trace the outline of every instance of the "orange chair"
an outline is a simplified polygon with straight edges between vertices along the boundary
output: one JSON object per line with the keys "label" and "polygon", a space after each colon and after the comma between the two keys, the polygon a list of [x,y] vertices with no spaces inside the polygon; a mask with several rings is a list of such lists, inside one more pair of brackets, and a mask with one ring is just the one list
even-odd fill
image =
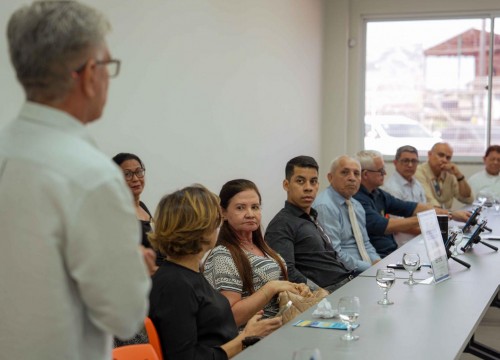
{"label": "orange chair", "polygon": [[120,347],[113,349],[112,356],[112,360],[159,360],[155,350],[151,344],[137,344],[135,345],[129,345]]}
{"label": "orange chair", "polygon": [[159,360],[163,360],[163,358],[161,346],[158,334],[156,329],[152,321],[149,317],[145,317],[144,323],[147,335],[149,340],[149,344],[153,347],[157,354]]}

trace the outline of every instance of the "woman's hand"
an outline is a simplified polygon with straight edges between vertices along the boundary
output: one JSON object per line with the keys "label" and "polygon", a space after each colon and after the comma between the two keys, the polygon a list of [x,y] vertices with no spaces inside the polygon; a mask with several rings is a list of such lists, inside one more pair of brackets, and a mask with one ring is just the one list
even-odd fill
{"label": "woman's hand", "polygon": [[243,331],[245,337],[252,336],[267,336],[275,330],[282,326],[282,316],[271,318],[259,320],[263,317],[262,316],[260,311],[258,314],[253,316],[248,322]]}
{"label": "woman's hand", "polygon": [[306,284],[302,283],[296,283],[298,284],[294,284],[295,288],[299,291],[299,295],[303,296],[304,297],[311,297],[312,295],[312,293],[310,289]]}
{"label": "woman's hand", "polygon": [[288,281],[278,280],[274,280],[269,282],[264,285],[265,290],[269,290],[273,295],[277,295],[279,293],[283,291],[288,291],[297,294],[301,293],[297,285],[299,285],[300,284],[295,284]]}

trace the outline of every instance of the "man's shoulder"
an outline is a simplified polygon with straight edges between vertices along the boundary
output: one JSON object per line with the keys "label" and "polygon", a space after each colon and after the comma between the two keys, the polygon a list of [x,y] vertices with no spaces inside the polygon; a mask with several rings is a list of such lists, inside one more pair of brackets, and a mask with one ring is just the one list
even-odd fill
{"label": "man's shoulder", "polygon": [[415,177],[423,179],[431,178],[432,177],[430,167],[428,163],[429,162],[426,162],[419,165],[418,166],[415,175]]}

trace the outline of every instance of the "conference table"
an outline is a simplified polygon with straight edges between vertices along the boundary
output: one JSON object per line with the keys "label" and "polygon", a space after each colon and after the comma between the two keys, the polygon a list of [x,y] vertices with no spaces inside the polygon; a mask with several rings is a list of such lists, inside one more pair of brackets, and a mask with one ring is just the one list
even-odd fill
{"label": "conference table", "polygon": [[[342,287],[330,294],[327,299],[335,309],[340,298],[344,296],[358,296],[361,304],[360,316],[357,321],[360,325],[354,332],[360,339],[356,341],[344,341],[339,338],[346,332],[341,330],[296,327],[292,324],[299,320],[315,320],[341,322],[338,317],[331,319],[318,319],[312,316],[314,306],[259,342],[236,356],[236,360],[292,360],[294,351],[303,348],[316,348],[320,350],[323,360],[334,359],[458,359],[464,351],[476,346],[473,335],[477,327],[490,305],[497,297],[500,287],[500,254],[481,243],[475,244],[470,251],[457,257],[471,264],[470,270],[449,258],[450,278],[437,284],[409,286],[403,283],[408,277],[408,272],[404,270],[396,270],[396,282],[389,292],[389,298],[395,304],[385,306],[377,304],[383,294],[376,282],[375,278],[377,269],[385,268],[388,264],[400,262],[404,253],[415,252],[419,254],[423,263],[429,263],[422,235],[413,239]],[[500,214],[488,215],[488,226],[492,229],[492,233],[484,232],[481,237],[500,236]],[[416,280],[431,278],[430,267],[423,267],[413,275]],[[495,246],[500,246],[500,240],[483,240]],[[493,359],[500,358],[494,352]]]}

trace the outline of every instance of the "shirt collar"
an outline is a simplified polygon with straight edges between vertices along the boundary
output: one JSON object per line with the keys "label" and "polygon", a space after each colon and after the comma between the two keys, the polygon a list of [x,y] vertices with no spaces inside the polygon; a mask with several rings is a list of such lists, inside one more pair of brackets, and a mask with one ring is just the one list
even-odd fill
{"label": "shirt collar", "polygon": [[51,128],[55,130],[59,130],[66,133],[70,133],[75,136],[79,137],[89,142],[95,146],[96,145],[89,133],[85,125],[68,113],[55,108],[38,103],[27,101],[22,105],[19,115],[19,119],[22,121],[26,121],[39,124]]}
{"label": "shirt collar", "polygon": [[331,185],[327,187],[327,191],[330,196],[335,203],[340,205],[345,204],[346,200],[341,194],[339,194]]}
{"label": "shirt collar", "polygon": [[317,211],[313,208],[311,208],[310,213],[310,214],[305,213],[303,210],[287,201],[285,201],[285,209],[287,209],[293,215],[297,217],[306,218],[311,218],[316,219],[317,217]]}

